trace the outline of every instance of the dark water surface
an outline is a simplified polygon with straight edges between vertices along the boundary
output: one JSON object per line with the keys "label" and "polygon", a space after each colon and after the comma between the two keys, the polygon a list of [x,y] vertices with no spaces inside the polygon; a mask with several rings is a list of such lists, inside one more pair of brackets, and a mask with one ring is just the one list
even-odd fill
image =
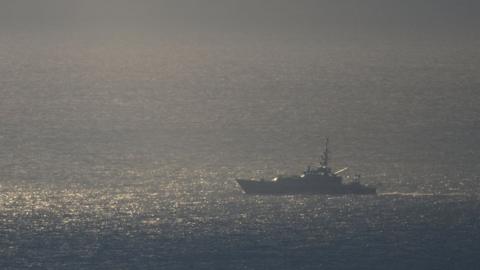
{"label": "dark water surface", "polygon": [[203,182],[203,184],[172,184],[165,186],[103,188],[98,189],[76,188],[59,190],[45,189],[5,189],[0,196],[1,269],[247,269],[476,269],[480,262],[478,255],[480,248],[480,201],[478,197],[461,195],[403,194],[381,194],[377,196],[243,196],[234,184],[229,182],[213,185]]}

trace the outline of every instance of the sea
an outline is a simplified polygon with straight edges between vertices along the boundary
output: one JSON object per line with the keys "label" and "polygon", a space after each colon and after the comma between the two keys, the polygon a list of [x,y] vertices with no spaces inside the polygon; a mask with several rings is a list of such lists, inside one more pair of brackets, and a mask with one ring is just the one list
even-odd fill
{"label": "sea", "polygon": [[[480,269],[480,93],[480,55],[475,44],[423,37],[410,42],[402,39],[348,41],[265,36],[258,40],[244,36],[150,39],[112,35],[108,37],[41,37],[3,33],[0,45],[0,269],[411,269]],[[339,196],[317,195],[265,196],[245,195],[235,181],[236,178],[272,178],[277,175],[301,174],[307,165],[317,166],[326,137],[331,141],[332,166],[337,169],[350,167],[343,175],[346,182],[359,173],[363,183],[377,187],[377,196]]]}

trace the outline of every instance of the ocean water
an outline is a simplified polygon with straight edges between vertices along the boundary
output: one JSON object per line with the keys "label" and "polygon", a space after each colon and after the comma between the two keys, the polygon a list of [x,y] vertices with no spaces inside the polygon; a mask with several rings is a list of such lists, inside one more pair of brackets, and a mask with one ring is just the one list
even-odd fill
{"label": "ocean water", "polygon": [[[479,55],[476,44],[421,40],[416,42],[338,42],[269,38],[257,40],[230,37],[226,39],[199,37],[194,41],[182,38],[141,42],[134,38],[115,39],[113,35],[105,39],[25,37],[2,34],[0,56],[0,269],[478,269],[480,246],[480,150],[478,142],[480,135]],[[308,165],[317,165],[325,136],[330,138],[333,168],[349,167],[344,179],[359,172],[364,183],[378,187],[379,196],[246,196],[237,185],[234,178],[256,178],[299,173]]]}
{"label": "ocean water", "polygon": [[20,189],[3,190],[0,197],[1,243],[1,269],[396,269],[477,269],[479,262],[478,251],[480,247],[480,201],[478,196],[421,194],[417,193],[391,193],[372,196],[246,196],[231,182],[212,185],[213,177],[206,177],[204,183],[173,184],[144,187],[45,189]]}

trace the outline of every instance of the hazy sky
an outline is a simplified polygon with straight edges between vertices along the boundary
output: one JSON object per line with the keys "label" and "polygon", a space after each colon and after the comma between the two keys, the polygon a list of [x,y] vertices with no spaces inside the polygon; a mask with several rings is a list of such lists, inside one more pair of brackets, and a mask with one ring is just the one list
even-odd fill
{"label": "hazy sky", "polygon": [[448,38],[458,38],[477,39],[480,26],[480,2],[472,0],[409,0],[403,1],[381,0],[367,0],[363,1],[351,0],[301,0],[297,1],[275,0],[165,0],[158,1],[150,0],[129,1],[125,0],[84,0],[80,1],[66,0],[0,0],[0,30],[12,32],[51,32],[59,34],[75,32],[86,33],[90,31],[111,31],[149,35],[159,34],[163,31],[181,33],[240,33],[248,35],[316,35],[329,34],[342,37],[342,33],[359,36],[366,35],[394,36],[399,35],[427,35]]}

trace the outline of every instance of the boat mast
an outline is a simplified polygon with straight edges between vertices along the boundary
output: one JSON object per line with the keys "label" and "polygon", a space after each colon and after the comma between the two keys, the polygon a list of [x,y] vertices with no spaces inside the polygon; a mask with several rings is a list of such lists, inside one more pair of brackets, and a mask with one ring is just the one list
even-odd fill
{"label": "boat mast", "polygon": [[327,136],[325,144],[325,149],[322,156],[322,160],[321,163],[322,167],[328,167],[329,154],[329,150],[328,148],[329,140]]}

